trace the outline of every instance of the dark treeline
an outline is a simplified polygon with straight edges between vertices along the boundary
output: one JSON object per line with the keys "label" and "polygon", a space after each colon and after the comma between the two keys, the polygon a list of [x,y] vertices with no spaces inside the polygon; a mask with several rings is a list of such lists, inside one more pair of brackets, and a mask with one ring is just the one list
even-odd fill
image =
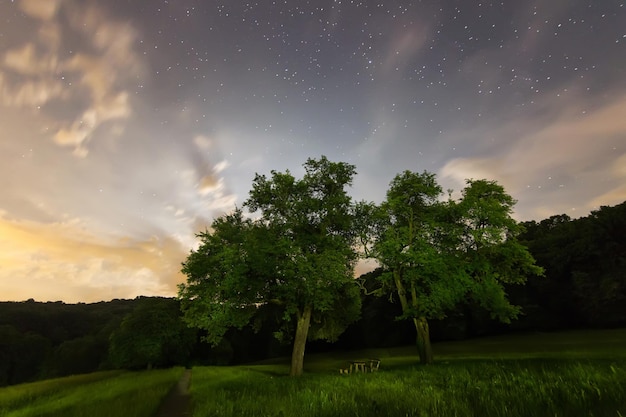
{"label": "dark treeline", "polygon": [[42,303],[31,300],[24,302],[0,302],[0,385],[13,384],[45,377],[95,371],[107,362],[109,338],[111,334],[120,324],[123,318],[132,311],[135,300],[116,300],[91,304],[65,304],[61,302]]}
{"label": "dark treeline", "polygon": [[[279,329],[277,312],[270,306],[260,308],[253,324],[240,330],[230,330],[218,346],[212,347],[201,341],[202,333],[188,328],[182,323],[179,303],[175,298],[139,297],[134,300],[118,300],[88,304],[43,303],[33,301],[0,303],[0,386],[53,377],[105,369],[126,368],[133,369],[198,364],[236,364],[289,354],[290,347],[279,343],[272,334]],[[626,326],[626,202],[613,207],[603,207],[584,218],[572,219],[565,215],[558,215],[539,222],[532,221],[523,223],[525,231],[520,237],[540,266],[545,269],[545,277],[529,277],[526,285],[511,285],[507,289],[511,303],[522,306],[523,314],[509,325],[499,323],[477,305],[464,303],[442,320],[431,321],[432,340],[461,339],[513,331],[549,331],[578,328]],[[414,343],[414,333],[409,322],[394,320],[402,312],[398,301],[391,296],[378,297],[362,294],[361,319],[350,326],[335,344],[316,342],[309,345],[307,352],[335,349],[354,349],[372,347],[389,347]],[[373,271],[358,278],[365,289],[374,280],[379,271]]]}
{"label": "dark treeline", "polygon": [[551,329],[582,327],[616,327],[626,325],[626,202],[613,207],[603,207],[586,217],[574,220],[565,215],[557,215],[537,223],[533,221],[524,223],[526,230],[522,238],[539,264],[545,268],[546,279],[530,278],[526,286],[511,291],[517,303],[525,307],[527,315],[516,325],[528,328]]}

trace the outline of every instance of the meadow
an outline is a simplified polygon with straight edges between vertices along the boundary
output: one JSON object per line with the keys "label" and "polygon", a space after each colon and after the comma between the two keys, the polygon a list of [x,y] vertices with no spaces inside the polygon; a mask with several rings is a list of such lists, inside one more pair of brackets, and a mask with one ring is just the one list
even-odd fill
{"label": "meadow", "polygon": [[[306,375],[300,378],[287,378],[288,364],[283,361],[268,361],[252,366],[195,368],[191,390],[195,417],[212,416],[453,416],[626,416],[626,330],[597,331],[505,336],[436,344],[436,363],[428,366],[418,365],[413,347],[313,355],[306,358]],[[360,374],[339,374],[339,369],[345,368],[349,360],[372,357],[381,358],[381,366],[379,372]]]}
{"label": "meadow", "polygon": [[171,368],[173,369],[136,372],[108,371],[73,376],[11,386],[0,389],[0,417],[76,417],[80,416],[99,417],[121,416],[128,417],[149,417],[155,414],[162,400],[183,373],[183,368]]}
{"label": "meadow", "polygon": [[[282,358],[249,365],[225,367],[194,367],[190,391],[194,417],[223,416],[295,416],[299,417],[384,416],[482,416],[599,416],[626,417],[626,329],[609,330],[509,335],[435,344],[436,363],[428,366],[419,365],[414,347],[363,350],[358,352],[338,351],[307,356],[305,360],[305,376],[297,378],[288,377],[289,358]],[[137,372],[109,371],[0,388],[0,417],[103,416],[152,417],[167,393],[184,372],[182,368]],[[379,357],[381,363],[378,372],[340,374],[339,370],[347,367],[350,360]]]}

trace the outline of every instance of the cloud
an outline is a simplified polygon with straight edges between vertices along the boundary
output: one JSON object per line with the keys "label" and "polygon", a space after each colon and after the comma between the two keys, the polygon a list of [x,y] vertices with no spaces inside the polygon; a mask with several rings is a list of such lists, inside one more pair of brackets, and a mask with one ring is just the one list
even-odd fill
{"label": "cloud", "polygon": [[39,107],[49,102],[53,99],[63,95],[64,87],[59,83],[42,81],[24,82],[16,88],[11,89],[4,80],[0,73],[0,103],[11,106],[24,107]]}
{"label": "cloud", "polygon": [[[0,215],[0,291],[5,299],[16,299],[37,298],[45,300],[60,299],[68,302],[93,301],[114,298],[131,298],[141,295],[173,296],[176,291],[176,285],[184,279],[179,270],[181,264],[189,250],[177,240],[162,234],[142,240],[128,238],[120,239],[97,237],[89,232],[78,218],[55,223],[46,223],[12,220]],[[19,286],[10,283],[19,282]]]}
{"label": "cloud", "polygon": [[18,4],[21,10],[25,13],[31,17],[38,19],[45,20],[49,20],[53,18],[56,14],[62,1],[58,0],[21,0]]}
{"label": "cloud", "polygon": [[622,202],[626,201],[626,152],[616,159],[612,166],[610,171],[613,175],[614,180],[613,183],[614,185],[603,194],[596,196],[589,204],[592,208],[597,208],[601,206],[618,204]]}
{"label": "cloud", "polygon": [[[16,107],[31,107],[41,106],[56,98],[63,97],[66,91],[62,83],[57,79],[53,75],[58,67],[58,58],[49,54],[37,53],[37,48],[34,43],[28,42],[21,47],[15,48],[7,51],[0,61],[3,67],[13,74],[9,77],[0,70],[0,104]],[[16,75],[21,80],[16,83],[9,82],[10,77],[14,79]]]}
{"label": "cloud", "polygon": [[419,54],[426,45],[432,30],[432,25],[424,21],[415,24],[411,29],[402,28],[403,25],[398,25],[401,29],[393,36],[390,43],[387,48],[387,54],[382,63],[382,77],[389,77],[398,70],[402,74],[407,66],[414,62],[415,56]]}
{"label": "cloud", "polygon": [[222,196],[225,190],[225,186],[223,178],[219,177],[218,174],[228,167],[229,163],[225,160],[214,165],[211,172],[204,175],[199,179],[198,188],[198,192],[201,196],[205,196],[210,194]]}
{"label": "cloud", "polygon": [[38,75],[43,72],[51,72],[56,66],[56,62],[50,57],[40,56],[36,56],[35,45],[29,42],[24,45],[23,47],[7,51],[3,60],[4,66],[19,73],[26,75]]}
{"label": "cloud", "polygon": [[215,176],[211,175],[207,175],[203,177],[199,181],[198,191],[200,195],[206,195],[218,189],[221,184],[220,183],[219,179],[215,178]]}
{"label": "cloud", "polygon": [[51,50],[56,51],[61,44],[62,38],[62,31],[60,25],[56,22],[45,22],[40,28],[38,34],[38,41],[43,45]]}
{"label": "cloud", "polygon": [[[465,134],[473,139],[486,133],[485,129],[493,129],[489,137],[509,134],[506,145],[493,146],[490,151],[488,141],[482,140],[477,148],[480,153],[487,156],[458,158],[448,161],[440,171],[440,176],[457,187],[467,178],[482,178],[495,179],[502,183],[508,191],[519,199],[522,207],[534,205],[535,209],[523,212],[521,216],[533,218],[561,213],[575,206],[582,208],[581,215],[602,203],[613,204],[621,202],[624,197],[624,156],[619,150],[626,134],[626,96],[622,96],[611,102],[599,103],[588,111],[580,111],[581,102],[594,105],[581,99],[571,101],[569,105],[550,103],[549,107],[560,109],[549,120],[532,131],[522,129],[523,125],[531,124],[531,120],[521,118],[510,121],[501,127],[489,126]],[[607,174],[606,165],[612,165],[613,169]],[[529,132],[523,135],[512,133],[522,131]]]}
{"label": "cloud", "polygon": [[[208,216],[216,212],[222,212],[231,210],[235,206],[237,199],[237,195],[231,192],[226,185],[224,177],[219,174],[228,166],[224,160],[210,170],[208,165],[198,170],[197,168],[183,171],[179,174],[176,186],[177,203],[171,206],[184,206],[187,216],[180,218],[191,225],[196,221],[195,216],[201,217]],[[194,227],[193,232],[198,231]]]}
{"label": "cloud", "polygon": [[104,122],[111,120],[128,118],[132,113],[129,102],[127,92],[122,92],[114,96],[108,95],[98,101],[93,103],[92,106],[83,112],[80,119],[76,120],[72,124],[57,131],[53,137],[54,142],[61,146],[69,146],[75,148],[75,154],[79,156],[86,156],[86,148],[83,146],[93,132]]}
{"label": "cloud", "polygon": [[[20,2],[20,6],[26,14],[41,20],[39,29],[29,41],[21,45],[12,46],[0,59],[4,70],[13,73],[10,78],[4,75],[0,67],[0,104],[25,108],[40,107],[57,100],[54,107],[64,106],[69,109],[78,104],[82,107],[72,117],[48,114],[57,129],[52,135],[53,142],[60,146],[72,147],[75,155],[84,156],[88,153],[87,144],[97,130],[107,121],[128,119],[132,113],[132,105],[127,87],[133,77],[141,74],[145,65],[133,48],[138,33],[128,24],[111,19],[99,8],[94,5],[47,0],[30,0]],[[86,47],[76,49],[67,57],[65,48],[60,47],[71,37],[81,37],[85,42]],[[68,31],[63,35],[58,22],[65,19],[69,22]]]}
{"label": "cloud", "polygon": [[224,160],[219,162],[214,166],[213,170],[215,173],[219,173],[228,168],[230,164],[229,163],[227,160]]}
{"label": "cloud", "polygon": [[79,147],[83,143],[90,133],[88,128],[82,129],[76,126],[71,127],[73,128],[67,129],[63,128],[58,131],[54,136],[54,142],[62,146],[72,146]]}
{"label": "cloud", "polygon": [[617,177],[626,179],[626,153],[620,157],[616,160],[612,167],[611,172]]}
{"label": "cloud", "polygon": [[211,140],[207,137],[202,135],[198,135],[194,137],[193,141],[194,143],[200,151],[206,151],[210,149],[212,145],[212,144]]}

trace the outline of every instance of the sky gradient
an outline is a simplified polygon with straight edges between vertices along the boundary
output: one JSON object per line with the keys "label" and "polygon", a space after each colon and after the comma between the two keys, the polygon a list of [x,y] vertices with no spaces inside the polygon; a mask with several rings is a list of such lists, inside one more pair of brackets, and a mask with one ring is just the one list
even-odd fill
{"label": "sky gradient", "polygon": [[231,210],[246,199],[254,174],[288,170],[300,177],[304,160],[321,156],[354,164],[358,173],[351,192],[354,198],[381,202],[394,175],[405,170],[435,172],[444,189],[461,190],[466,178],[498,180],[518,202],[515,216],[520,220],[540,220],[561,212],[578,218],[603,205],[614,205],[626,201],[626,6],[622,0],[478,1],[394,1],[304,0],[258,1],[172,0],[168,1],[0,0],[0,300],[87,302],[148,295],[172,296],[181,280],[180,265],[197,241],[194,234],[208,226],[214,216]]}

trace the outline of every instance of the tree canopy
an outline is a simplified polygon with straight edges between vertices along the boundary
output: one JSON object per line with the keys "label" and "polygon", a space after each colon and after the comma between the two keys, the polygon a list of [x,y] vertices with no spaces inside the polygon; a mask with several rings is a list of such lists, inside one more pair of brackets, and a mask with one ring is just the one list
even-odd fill
{"label": "tree canopy", "polygon": [[393,178],[384,203],[372,210],[374,237],[372,252],[385,271],[379,278],[383,285],[382,290],[395,290],[402,306],[402,318],[413,320],[417,335],[416,341],[421,362],[429,364],[433,360],[428,323],[428,319],[441,318],[459,303],[473,301],[492,312],[493,317],[506,322],[515,317],[520,310],[509,303],[504,288],[504,283],[524,283],[528,274],[541,274],[541,269],[535,265],[532,256],[516,239],[521,229],[511,215],[515,201],[496,182],[484,180],[468,180],[460,200],[442,201],[442,190],[433,174],[406,171]]}
{"label": "tree canopy", "polygon": [[586,217],[573,220],[567,215],[556,215],[539,222],[532,221],[524,223],[526,231],[522,236],[529,248],[540,264],[545,267],[548,280],[544,282],[531,281],[525,299],[532,305],[541,308],[545,315],[543,322],[549,321],[556,327],[589,326],[618,326],[626,323],[626,310],[624,306],[626,299],[626,230],[626,202],[612,207],[604,206],[592,212]]}
{"label": "tree canopy", "polygon": [[259,305],[271,303],[281,306],[284,313],[282,329],[276,333],[277,337],[293,341],[291,375],[302,374],[304,353],[307,339],[335,340],[348,324],[357,319],[360,311],[360,298],[353,277],[356,259],[354,222],[355,216],[354,205],[346,190],[355,174],[355,167],[345,163],[335,163],[322,156],[319,160],[310,159],[304,164],[305,174],[302,179],[297,179],[288,171],[283,173],[272,171],[270,179],[257,173],[249,197],[244,204],[252,216],[245,216],[241,209],[214,219],[210,229],[198,235],[201,240],[201,247],[191,253],[183,265],[183,271],[187,276],[187,282],[180,285],[179,293],[185,318],[190,325],[207,330],[206,339],[214,345],[220,341],[229,327],[243,327],[252,320]]}
{"label": "tree canopy", "polygon": [[131,313],[125,316],[120,325],[110,336],[109,355],[111,361],[114,366],[120,368],[145,368],[150,369],[154,366],[164,366],[176,363],[185,363],[189,356],[195,340],[195,332],[185,326],[180,317],[180,310],[179,303],[172,299],[144,298]]}

